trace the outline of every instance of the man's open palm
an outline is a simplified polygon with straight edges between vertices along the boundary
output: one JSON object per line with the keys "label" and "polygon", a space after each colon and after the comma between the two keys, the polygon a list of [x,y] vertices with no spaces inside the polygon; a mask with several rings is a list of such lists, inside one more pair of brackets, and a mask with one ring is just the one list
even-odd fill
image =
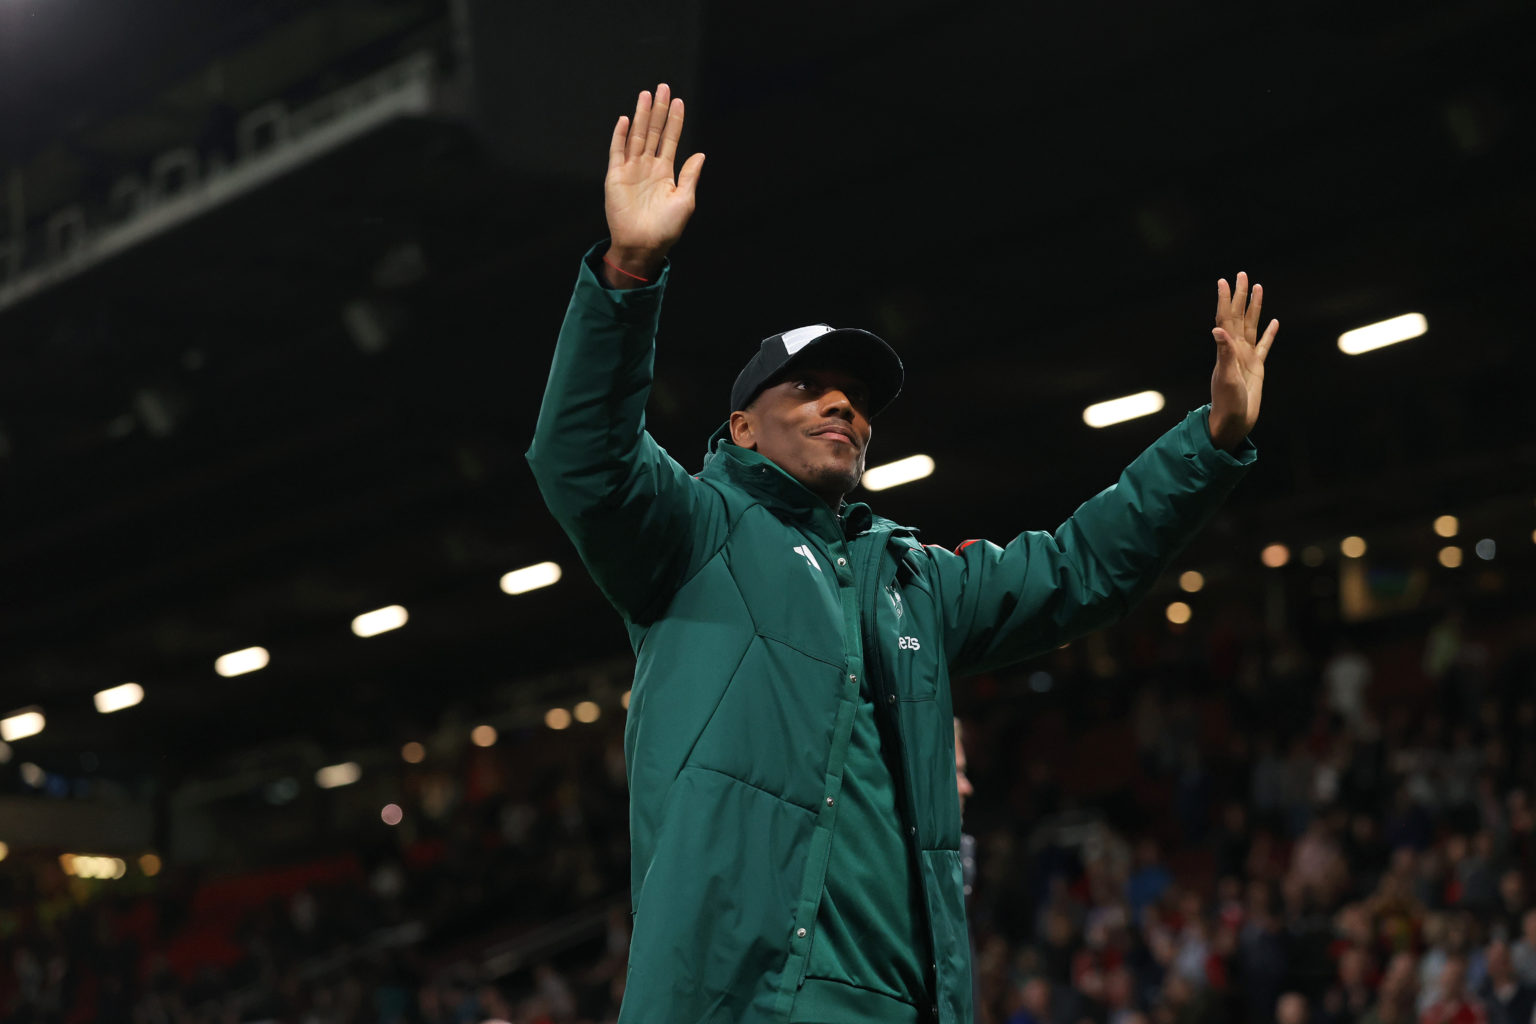
{"label": "man's open palm", "polygon": [[674,163],[684,119],[684,101],[671,97],[668,85],[659,84],[654,99],[647,90],[639,94],[633,118],[620,116],[613,133],[605,182],[605,206],[614,255],[622,261],[633,260],[636,266],[657,265],[680,236],[695,207],[695,192],[704,161],[703,153],[694,153],[674,178]]}
{"label": "man's open palm", "polygon": [[1247,274],[1239,272],[1235,288],[1230,290],[1225,279],[1219,280],[1213,337],[1217,344],[1217,360],[1211,382],[1211,408],[1209,427],[1213,442],[1219,448],[1231,450],[1250,432],[1258,417],[1264,378],[1264,364],[1279,327],[1278,320],[1272,320],[1261,337],[1258,330],[1263,293],[1261,285],[1254,285],[1250,296]]}

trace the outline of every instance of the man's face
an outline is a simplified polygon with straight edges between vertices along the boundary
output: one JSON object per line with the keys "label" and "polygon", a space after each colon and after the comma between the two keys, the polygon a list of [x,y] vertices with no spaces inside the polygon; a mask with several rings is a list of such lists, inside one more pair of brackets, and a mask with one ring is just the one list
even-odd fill
{"label": "man's face", "polygon": [[811,364],[794,368],[784,379],[764,390],[746,409],[732,413],[730,424],[732,439],[738,446],[757,450],[834,508],[862,477],[870,434],[867,387],[850,372]]}

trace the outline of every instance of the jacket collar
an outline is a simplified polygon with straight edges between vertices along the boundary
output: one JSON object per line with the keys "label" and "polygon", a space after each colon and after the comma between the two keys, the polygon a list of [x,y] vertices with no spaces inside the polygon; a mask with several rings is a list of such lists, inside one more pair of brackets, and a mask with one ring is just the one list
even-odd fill
{"label": "jacket collar", "polygon": [[717,432],[712,439],[712,449],[706,454],[701,478],[728,481],[754,497],[775,514],[809,527],[828,539],[848,539],[867,531],[878,524],[893,525],[874,515],[865,503],[844,503],[839,516],[821,499],[768,458],[752,450],[739,447]]}

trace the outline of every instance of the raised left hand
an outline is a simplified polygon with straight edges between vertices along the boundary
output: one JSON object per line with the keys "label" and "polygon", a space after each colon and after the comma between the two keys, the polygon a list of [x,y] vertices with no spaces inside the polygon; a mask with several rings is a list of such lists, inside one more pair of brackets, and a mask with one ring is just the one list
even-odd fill
{"label": "raised left hand", "polygon": [[1211,410],[1207,424],[1213,443],[1218,449],[1231,450],[1243,441],[1257,421],[1263,387],[1265,361],[1279,328],[1278,320],[1271,320],[1262,336],[1257,335],[1263,294],[1262,286],[1255,284],[1250,297],[1247,274],[1239,271],[1233,291],[1225,279],[1218,280],[1218,298],[1212,335],[1217,345],[1217,359],[1211,382]]}

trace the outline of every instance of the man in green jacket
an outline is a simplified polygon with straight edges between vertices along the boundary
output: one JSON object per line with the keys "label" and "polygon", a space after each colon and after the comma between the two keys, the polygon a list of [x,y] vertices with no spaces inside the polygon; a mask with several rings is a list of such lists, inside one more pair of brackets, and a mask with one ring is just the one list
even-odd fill
{"label": "man in green jacket", "polygon": [[1258,337],[1259,289],[1220,282],[1211,406],[1191,413],[1053,533],[1025,532],[1004,546],[976,540],[953,552],[920,544],[912,531],[844,499],[861,478],[874,415],[900,390],[901,364],[885,343],[866,332],[805,327],[764,341],[737,381],[729,414],[695,478],[653,441],[643,421],[668,255],[692,213],[704,155],[694,154],[673,177],[684,106],[662,84],[614,127],[605,192],[610,239],[585,257],[560,335],[529,458],[545,499],[627,627],[638,660],[626,728],[634,925],[621,1022],[796,1024],[967,1024],[972,1018],[970,971],[961,876],[950,679],[1038,654],[1119,618],[1206,520],[1256,457],[1246,437],[1258,414],[1264,360],[1278,325]]}

